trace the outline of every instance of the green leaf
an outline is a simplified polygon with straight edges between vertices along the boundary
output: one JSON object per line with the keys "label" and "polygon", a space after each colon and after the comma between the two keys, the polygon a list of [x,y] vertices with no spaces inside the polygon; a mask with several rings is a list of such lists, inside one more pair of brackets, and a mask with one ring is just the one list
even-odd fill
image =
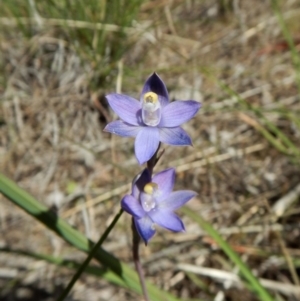
{"label": "green leaf", "polygon": [[[0,174],[0,192],[10,200],[27,212],[61,237],[66,241],[78,249],[88,253],[93,248],[94,243],[59,217],[24,190],[17,186],[14,182],[10,180],[2,174]],[[130,289],[141,294],[141,290],[138,278],[136,272],[132,270],[129,266],[119,260],[111,254],[107,252],[103,249],[99,248],[94,258],[100,262],[106,269],[103,274],[104,278],[115,283],[118,281],[112,281],[112,271],[119,279],[118,284],[124,285]],[[152,301],[175,301],[180,300],[166,292],[164,292],[147,282],[147,287],[149,295]]]}

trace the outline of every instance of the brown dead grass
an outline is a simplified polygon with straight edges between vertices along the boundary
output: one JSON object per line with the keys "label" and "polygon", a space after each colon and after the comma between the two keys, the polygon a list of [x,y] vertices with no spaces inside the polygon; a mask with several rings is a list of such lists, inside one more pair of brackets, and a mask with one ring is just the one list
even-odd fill
{"label": "brown dead grass", "polygon": [[[238,5],[226,12],[219,11],[215,1],[155,1],[145,2],[140,14],[140,25],[152,23],[152,27],[138,39],[108,81],[112,84],[92,90],[89,81],[94,71],[89,62],[82,61],[66,40],[61,39],[51,27],[39,32],[28,41],[15,29],[1,32],[1,48],[6,84],[0,88],[0,170],[37,198],[50,207],[56,206],[59,214],[92,239],[97,239],[119,208],[120,199],[128,190],[130,181],[139,170],[133,154],[133,140],[110,136],[102,131],[107,121],[113,117],[102,95],[116,90],[116,78],[122,79],[122,92],[138,97],[143,82],[151,72],[157,71],[166,83],[173,98],[200,100],[204,106],[200,114],[184,127],[193,137],[194,148],[176,148],[165,146],[165,154],[156,170],[172,166],[178,169],[176,189],[193,189],[200,195],[188,204],[217,228],[259,277],[275,281],[269,288],[279,293],[284,300],[297,300],[291,289],[278,291],[278,287],[295,286],[298,280],[285,258],[293,258],[298,273],[300,251],[299,204],[299,167],[269,144],[258,132],[259,122],[251,112],[241,111],[235,102],[207,75],[207,71],[225,82],[251,104],[256,104],[264,110],[283,107],[299,113],[299,100],[295,82],[295,73],[288,50],[276,48],[277,42],[282,40],[279,26],[267,1],[233,1]],[[202,272],[196,279],[177,265],[188,264],[236,273],[235,268],[209,237],[185,216],[186,231],[183,235],[159,231],[148,247],[141,247],[146,275],[152,282],[182,298],[199,298],[206,300],[233,300],[256,300],[255,296],[230,281],[219,280]],[[71,272],[42,262],[11,254],[1,253],[1,300],[54,300],[70,278]],[[81,260],[83,256],[63,243],[51,233],[2,197],[0,197],[0,245],[9,247]],[[140,297],[89,276],[83,276],[74,288],[71,300],[140,300]],[[123,260],[131,262],[130,218],[124,215],[104,246]],[[276,113],[266,115],[299,146],[299,129]],[[289,1],[284,7],[284,14],[290,24],[299,18],[300,8],[296,1]],[[275,217],[272,207],[292,191],[296,191],[294,200]]]}

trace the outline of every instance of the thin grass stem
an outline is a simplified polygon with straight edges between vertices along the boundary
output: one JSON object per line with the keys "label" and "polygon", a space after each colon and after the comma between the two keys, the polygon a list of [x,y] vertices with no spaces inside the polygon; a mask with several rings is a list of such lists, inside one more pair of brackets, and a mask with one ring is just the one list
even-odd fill
{"label": "thin grass stem", "polygon": [[119,213],[115,216],[113,220],[107,228],[96,244],[94,246],[88,256],[82,264],[74,275],[69,283],[60,296],[57,300],[58,301],[62,301],[67,297],[74,285],[86,268],[90,262],[91,260],[95,255],[97,251],[102,244],[108,236],[111,231],[121,216],[124,210],[120,209]]}
{"label": "thin grass stem", "polygon": [[150,301],[149,296],[147,291],[143,269],[140,261],[139,252],[140,237],[136,230],[133,218],[132,219],[132,223],[133,243],[132,250],[134,265],[135,263],[135,268],[139,276],[139,278],[142,290],[145,300],[146,301]]}
{"label": "thin grass stem", "polygon": [[272,0],[272,5],[274,12],[276,15],[280,26],[284,37],[290,49],[291,53],[292,62],[294,66],[296,73],[296,81],[298,88],[299,93],[300,91],[300,58],[296,47],[291,34],[285,23],[284,18],[280,9],[279,5],[278,0]]}

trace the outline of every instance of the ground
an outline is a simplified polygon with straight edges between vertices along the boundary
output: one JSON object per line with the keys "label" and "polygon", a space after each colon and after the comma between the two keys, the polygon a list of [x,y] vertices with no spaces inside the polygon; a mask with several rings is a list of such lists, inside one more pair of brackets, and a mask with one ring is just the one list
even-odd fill
{"label": "ground", "polygon": [[[127,18],[122,24],[118,22],[126,12],[116,12],[116,19],[102,19],[116,27],[96,28],[91,21],[75,22],[71,11],[65,23],[53,17],[39,4],[29,1],[30,15],[20,9],[21,21],[14,18],[7,0],[3,2],[5,9],[0,18],[0,171],[92,239],[96,241],[119,210],[121,197],[129,191],[132,179],[141,169],[134,156],[132,138],[121,138],[102,131],[105,125],[115,118],[105,99],[105,94],[117,91],[138,98],[145,80],[153,72],[157,72],[166,84],[172,99],[193,99],[202,102],[202,109],[184,128],[192,137],[193,147],[174,148],[163,144],[164,154],[156,167],[156,171],[173,166],[177,171],[176,189],[195,190],[199,195],[186,205],[213,225],[272,294],[283,300],[299,300],[300,216],[299,198],[300,192],[299,153],[300,123],[298,50],[300,3],[296,1],[208,1],[184,0],[163,1],[155,0],[138,3],[135,15]],[[140,246],[146,278],[159,287],[185,300],[258,300],[257,296],[245,288],[234,276],[239,272],[212,238],[189,217],[178,211],[186,226],[186,232],[178,234],[160,230],[147,247]],[[56,300],[75,270],[60,267],[14,252],[18,250],[53,255],[82,262],[86,255],[71,247],[7,199],[0,195],[0,267],[0,300]],[[137,294],[85,273],[76,284],[68,300],[142,300]],[[105,249],[132,266],[130,217],[124,214],[103,245]]]}

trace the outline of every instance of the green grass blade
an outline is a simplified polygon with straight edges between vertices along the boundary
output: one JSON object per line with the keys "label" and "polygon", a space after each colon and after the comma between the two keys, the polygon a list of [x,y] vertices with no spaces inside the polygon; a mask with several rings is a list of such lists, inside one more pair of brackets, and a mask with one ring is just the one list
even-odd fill
{"label": "green grass blade", "polygon": [[219,81],[219,84],[223,90],[231,96],[236,98],[241,105],[246,109],[251,111],[258,117],[262,119],[265,124],[276,136],[276,137],[280,139],[281,143],[266,130],[261,132],[268,141],[272,144],[280,151],[287,155],[293,155],[298,158],[300,157],[300,151],[296,145],[274,124],[265,117],[261,109],[252,105],[248,103],[237,93],[225,84]]}
{"label": "green grass blade", "polygon": [[244,110],[248,110],[253,112],[257,117],[261,119],[269,130],[268,130],[261,126],[257,129],[266,139],[270,143],[277,149],[284,154],[288,156],[293,156],[292,161],[298,163],[300,155],[300,151],[296,145],[274,124],[265,117],[261,109],[252,105],[246,101],[236,92],[223,82],[219,80],[209,71],[203,71],[206,75],[220,86],[222,90],[232,97],[236,98],[238,102]]}
{"label": "green grass blade", "polygon": [[284,37],[289,47],[291,52],[292,60],[296,73],[296,80],[298,88],[299,93],[300,91],[300,59],[297,48],[296,47],[291,34],[288,28],[287,27],[281,11],[278,2],[278,0],[272,0],[272,5],[274,12],[276,15],[280,26]]}
{"label": "green grass blade", "polygon": [[212,227],[210,223],[206,222],[202,217],[187,207],[182,207],[182,211],[196,222],[204,230],[210,235],[224,252],[232,261],[234,263],[238,266],[241,274],[250,286],[253,291],[259,296],[260,300],[265,301],[272,301],[274,300],[268,292],[259,282],[248,267],[232,249],[223,239],[219,233]]}
{"label": "green grass blade", "polygon": [[76,282],[89,264],[92,259],[95,255],[97,251],[108,236],[111,231],[121,216],[124,210],[120,209],[119,213],[117,214],[98,241],[93,247],[88,256],[78,269],[67,286],[62,293],[58,300],[59,301],[63,301],[68,295]]}
{"label": "green grass blade", "polygon": [[[51,255],[42,254],[30,252],[27,252],[22,250],[18,250],[7,248],[0,248],[0,252],[5,252],[29,257],[35,259],[39,260],[43,260],[51,264],[62,267],[65,267],[69,269],[77,270],[81,266],[76,261],[64,259],[60,257],[55,257]],[[128,289],[126,282],[124,281],[114,273],[106,268],[92,265],[93,266],[87,266],[84,272],[90,275],[103,278],[110,282]]]}
{"label": "green grass blade", "polygon": [[291,112],[289,112],[285,114],[286,117],[291,121],[292,121],[297,128],[300,129],[300,122],[299,117],[298,117],[294,114]]}
{"label": "green grass blade", "polygon": [[[0,192],[10,200],[34,217],[65,240],[67,242],[79,249],[85,252],[90,252],[94,245],[94,243],[87,238],[42,204],[24,190],[17,186],[14,182],[10,180],[2,174],[0,174]],[[141,294],[141,290],[137,274],[127,265],[123,263],[112,255],[101,248],[99,248],[94,258],[100,262],[105,267],[109,269],[119,277],[126,285],[130,289]],[[160,290],[154,286],[148,283],[147,286],[150,297],[152,301],[167,301],[180,300],[168,293]]]}

